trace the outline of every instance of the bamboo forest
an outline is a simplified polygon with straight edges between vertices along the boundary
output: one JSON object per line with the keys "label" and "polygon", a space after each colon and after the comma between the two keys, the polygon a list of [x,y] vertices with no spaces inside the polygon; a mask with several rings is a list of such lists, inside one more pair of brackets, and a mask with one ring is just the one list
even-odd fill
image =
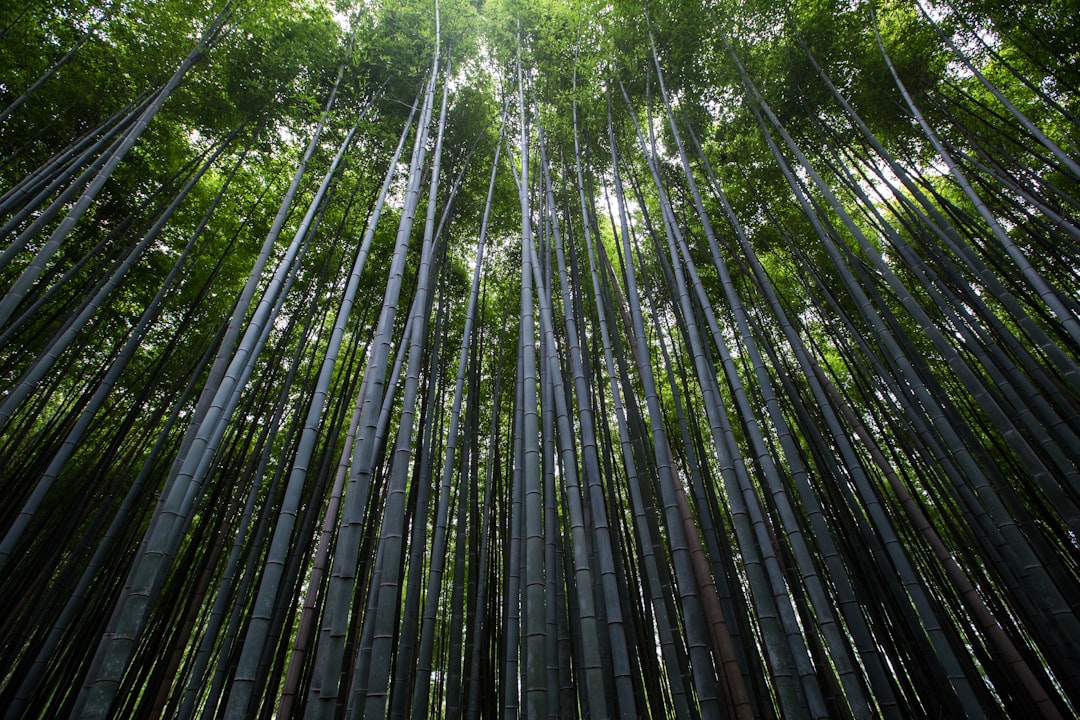
{"label": "bamboo forest", "polygon": [[1068,718],[1080,716],[1080,38],[1077,0],[7,0],[0,16],[0,717],[22,719],[695,718]]}

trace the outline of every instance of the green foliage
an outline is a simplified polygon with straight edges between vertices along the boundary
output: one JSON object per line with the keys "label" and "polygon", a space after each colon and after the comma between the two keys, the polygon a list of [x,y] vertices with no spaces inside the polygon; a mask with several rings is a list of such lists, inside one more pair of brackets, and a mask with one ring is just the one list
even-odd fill
{"label": "green foliage", "polygon": [[197,82],[186,84],[184,95],[176,100],[186,120],[205,133],[232,127],[245,119],[266,115],[287,123],[290,118],[308,119],[316,114],[334,81],[334,69],[344,55],[344,33],[325,5],[262,4],[258,12],[244,11],[215,48]]}

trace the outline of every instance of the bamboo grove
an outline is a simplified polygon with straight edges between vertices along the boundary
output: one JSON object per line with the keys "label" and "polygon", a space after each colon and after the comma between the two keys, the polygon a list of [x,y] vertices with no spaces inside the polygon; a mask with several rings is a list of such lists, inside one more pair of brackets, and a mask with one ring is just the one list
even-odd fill
{"label": "bamboo grove", "polygon": [[1076,2],[869,0],[623,2],[511,0],[378,3],[28,0],[0,8],[0,710],[5,718],[964,718],[1075,717],[1080,708],[1080,77]]}

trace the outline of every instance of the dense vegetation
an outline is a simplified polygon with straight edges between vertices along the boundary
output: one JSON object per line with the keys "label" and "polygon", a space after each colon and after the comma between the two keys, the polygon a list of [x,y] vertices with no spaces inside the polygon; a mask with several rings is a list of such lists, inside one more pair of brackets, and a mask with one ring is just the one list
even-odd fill
{"label": "dense vegetation", "polygon": [[0,698],[4,718],[576,717],[773,718],[1075,717],[1080,711],[1080,43],[1076,1],[682,0],[673,3],[582,0],[337,0],[20,0],[0,4]]}

